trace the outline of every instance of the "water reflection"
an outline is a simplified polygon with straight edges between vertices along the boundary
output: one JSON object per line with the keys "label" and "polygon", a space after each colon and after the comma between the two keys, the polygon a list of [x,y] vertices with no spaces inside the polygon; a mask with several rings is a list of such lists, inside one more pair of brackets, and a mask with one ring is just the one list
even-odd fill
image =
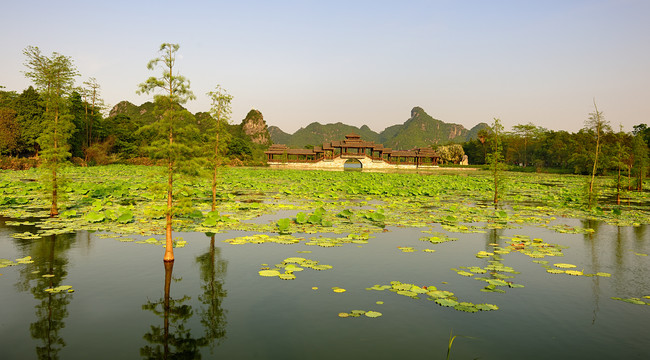
{"label": "water reflection", "polygon": [[38,359],[59,359],[59,353],[66,344],[60,332],[65,326],[64,320],[69,315],[67,307],[71,300],[73,294],[68,292],[52,293],[44,290],[62,285],[67,274],[68,260],[65,253],[70,248],[75,239],[75,234],[66,234],[64,235],[54,235],[40,239],[21,243],[24,256],[30,255],[34,261],[31,267],[25,267],[20,270],[20,281],[16,284],[17,288],[23,291],[30,291],[35,299],[40,301],[35,307],[36,321],[30,324],[30,334],[33,339],[40,340],[41,344],[35,348]]}
{"label": "water reflection", "polygon": [[164,297],[156,301],[147,301],[141,309],[150,311],[163,319],[163,325],[150,325],[150,331],[144,335],[144,339],[150,344],[140,348],[140,355],[146,359],[201,359],[200,348],[210,345],[211,349],[226,336],[226,324],[225,311],[222,307],[222,302],[227,293],[224,287],[224,280],[227,268],[227,261],[221,258],[220,249],[214,246],[214,234],[211,238],[209,250],[195,259],[200,265],[201,288],[203,292],[198,298],[202,304],[200,311],[200,321],[204,329],[204,336],[195,338],[191,328],[187,323],[194,315],[193,307],[187,303],[192,299],[187,295],[177,298],[171,298],[171,286],[174,262],[164,262],[165,277],[164,286]]}
{"label": "water reflection", "polygon": [[175,299],[171,297],[171,284],[174,262],[164,262],[164,268],[165,272],[164,281],[164,297],[157,301],[148,301],[143,305],[141,309],[150,311],[163,318],[163,326],[150,326],[150,332],[146,333],[143,338],[151,345],[146,345],[140,349],[140,355],[146,359],[169,359],[171,358],[196,359],[200,358],[200,354],[199,347],[204,346],[208,343],[202,338],[192,338],[191,329],[186,327],[186,322],[193,316],[193,310],[191,306],[184,303],[190,300],[190,297],[186,295]]}
{"label": "water reflection", "polygon": [[226,275],[228,262],[221,257],[221,249],[215,246],[215,236],[211,234],[209,251],[195,258],[200,267],[201,286],[203,293],[198,297],[204,306],[201,307],[201,322],[205,330],[205,336],[211,346],[218,345],[226,334],[226,313],[222,306],[223,299],[227,296],[227,292],[224,286],[224,280]]}

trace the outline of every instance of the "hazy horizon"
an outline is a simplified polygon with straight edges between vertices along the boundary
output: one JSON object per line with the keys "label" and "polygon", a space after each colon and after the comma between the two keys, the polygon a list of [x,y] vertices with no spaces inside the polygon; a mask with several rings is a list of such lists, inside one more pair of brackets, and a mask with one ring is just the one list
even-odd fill
{"label": "hazy horizon", "polygon": [[181,3],[164,1],[98,2],[69,1],[56,3],[41,1],[6,3],[1,25],[3,45],[1,85],[10,91],[22,91],[31,84],[23,75],[25,58],[22,52],[27,46],[37,46],[47,55],[56,52],[71,57],[81,73],[77,85],[93,76],[102,87],[102,96],[110,107],[125,99],[139,106],[153,97],[135,94],[138,84],[159,73],[145,68],[163,42],[180,43],[176,70],[189,79],[197,99],[185,105],[192,112],[209,111],[209,99],[205,94],[219,84],[234,96],[232,122],[239,123],[252,108],[261,111],[269,127],[274,125],[291,134],[313,122],[324,124],[340,122],[359,127],[367,125],[376,132],[408,120],[412,107],[419,106],[434,118],[469,128],[498,116],[506,127],[530,122],[552,130],[578,131],[594,108],[593,99],[615,130],[621,123],[627,132],[639,123],[650,123],[650,72],[647,65],[650,61],[650,2],[641,0],[521,1],[333,1],[327,2],[305,1],[190,1]]}

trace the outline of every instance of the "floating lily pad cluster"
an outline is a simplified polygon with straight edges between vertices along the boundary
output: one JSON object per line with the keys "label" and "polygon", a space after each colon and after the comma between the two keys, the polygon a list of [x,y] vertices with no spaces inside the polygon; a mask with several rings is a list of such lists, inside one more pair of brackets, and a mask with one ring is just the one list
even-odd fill
{"label": "floating lily pad cluster", "polygon": [[472,312],[497,310],[498,306],[490,304],[475,304],[468,302],[459,302],[452,292],[444,290],[439,290],[434,286],[419,286],[414,284],[404,283],[397,281],[391,281],[390,285],[374,285],[366,289],[367,290],[381,291],[388,290],[397,294],[415,299],[419,299],[419,295],[427,295],[429,300],[435,301],[439,305],[447,307],[453,307],[455,310],[467,312]]}
{"label": "floating lily pad cluster", "polygon": [[294,244],[298,243],[305,238],[295,237],[291,235],[282,235],[272,236],[265,234],[255,234],[253,235],[233,238],[224,240],[224,242],[234,245],[253,244],[273,243],[289,245],[287,244]]}
{"label": "floating lily pad cluster", "polygon": [[536,238],[531,240],[527,235],[517,235],[511,238],[505,237],[502,238],[509,239],[506,243],[510,244],[505,248],[495,247],[494,253],[503,254],[514,252],[518,252],[532,258],[557,257],[564,256],[561,249],[566,248],[557,244],[545,243],[542,239]]}
{"label": "floating lily pad cluster", "polygon": [[455,241],[459,239],[453,238],[444,233],[429,231],[424,231],[422,232],[434,234],[432,235],[434,236],[420,238],[421,241],[426,241],[430,242],[434,244],[438,244],[451,241]]}
{"label": "floating lily pad cluster", "polygon": [[15,266],[21,264],[30,264],[34,262],[31,256],[26,256],[26,257],[15,259],[15,262],[11,260],[7,259],[0,259],[0,268],[3,268],[11,266]]}
{"label": "floating lily pad cluster", "polygon": [[[138,244],[145,244],[161,246],[165,246],[166,244],[166,240],[164,239],[149,238],[145,240],[135,241],[134,242]],[[184,238],[179,237],[172,239],[173,243],[173,247],[176,248],[180,248],[184,247],[187,243],[188,242],[182,239]],[[126,239],[126,240],[122,242],[130,242],[133,240],[131,239]]]}
{"label": "floating lily pad cluster", "polygon": [[650,296],[645,296],[642,298],[636,298],[632,297],[628,298],[615,297],[611,297],[611,299],[625,302],[637,305],[650,305]]}
{"label": "floating lily pad cluster", "polygon": [[[488,284],[480,291],[485,292],[491,292],[506,293],[501,287],[520,288],[525,286],[523,285],[514,283],[508,280],[514,276],[502,274],[503,272],[507,273],[518,274],[512,267],[505,266],[498,260],[490,260],[489,265],[484,268],[482,268],[475,266],[461,266],[458,268],[451,268],[459,275],[467,277],[472,277],[477,280],[486,282]],[[480,274],[487,274],[490,276],[477,276]]]}
{"label": "floating lily pad cluster", "polygon": [[63,285],[59,286],[51,288],[47,288],[43,291],[54,294],[61,293],[70,293],[74,292],[74,289],[69,285]]}
{"label": "floating lily pad cluster", "polygon": [[372,318],[376,318],[382,316],[383,314],[379,312],[371,310],[370,311],[360,310],[353,310],[348,313],[343,312],[338,314],[338,316],[342,318],[353,317],[360,317],[365,315],[367,317]]}
{"label": "floating lily pad cluster", "polygon": [[263,264],[259,272],[259,275],[265,277],[278,277],[283,280],[294,280],[296,277],[294,273],[303,271],[306,268],[321,271],[334,268],[330,265],[321,264],[317,261],[300,257],[290,257],[283,260],[280,264],[276,264],[272,269],[268,264]]}

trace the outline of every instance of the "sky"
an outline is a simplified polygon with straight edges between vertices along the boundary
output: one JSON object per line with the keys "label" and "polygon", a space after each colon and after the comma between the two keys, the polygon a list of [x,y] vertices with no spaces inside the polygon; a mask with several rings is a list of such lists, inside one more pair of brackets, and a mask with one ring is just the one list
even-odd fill
{"label": "sky", "polygon": [[431,117],[470,128],[499,117],[507,130],[514,125],[531,123],[552,130],[579,131],[594,108],[594,101],[615,130],[622,126],[626,132],[639,123],[650,124],[650,0],[527,0],[335,1],[164,1],[67,1],[19,1],[3,0],[0,27],[0,86],[19,93],[32,84],[24,75],[26,59],[22,51],[28,46],[38,46],[46,56],[55,52],[71,57],[80,73],[78,85],[92,77],[101,85],[101,96],[110,107],[125,99],[137,105],[152,100],[153,95],[136,95],[137,85],[161,72],[146,69],[148,61],[157,57],[161,43],[178,43],[177,72],[189,79],[196,99],[185,104],[192,113],[211,109],[207,93],[220,84],[233,96],[231,123],[239,123],[252,108],[261,111],[267,124],[277,126],[289,134],[313,122],[367,125],[376,132],[408,120],[412,107],[421,106]]}

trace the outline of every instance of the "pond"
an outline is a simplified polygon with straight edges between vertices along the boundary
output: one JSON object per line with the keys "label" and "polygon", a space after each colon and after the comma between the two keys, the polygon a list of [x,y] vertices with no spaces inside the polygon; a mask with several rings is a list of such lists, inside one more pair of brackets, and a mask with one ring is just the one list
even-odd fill
{"label": "pond", "polygon": [[[305,240],[295,244],[266,243],[234,245],[223,241],[256,233],[230,230],[210,237],[202,233],[178,233],[188,244],[175,249],[176,259],[171,268],[162,264],[162,246],[136,242],[146,238],[85,231],[26,240],[14,238],[11,234],[33,230],[33,225],[5,226],[6,219],[0,219],[0,258],[23,261],[0,269],[0,301],[3,310],[0,319],[0,358],[5,359],[221,358],[226,359],[347,359],[446,358],[450,333],[457,336],[451,349],[451,359],[577,359],[647,359],[650,355],[649,333],[650,307],[612,299],[641,298],[650,294],[650,230],[647,225],[621,227],[558,217],[555,223],[594,229],[593,233],[563,235],[549,228],[526,225],[518,229],[488,229],[481,233],[451,233],[437,224],[423,228],[387,227],[385,232],[375,233],[368,239],[330,247],[311,245]],[[375,285],[390,285],[392,281],[452,292],[459,302],[496,305],[499,310],[466,312],[436,303],[425,293],[404,295]],[[298,256],[332,266],[319,271],[307,267],[294,271],[295,281],[260,276],[258,271]],[[544,245],[565,256],[529,257],[518,242],[533,244],[534,239],[543,239]],[[546,271],[558,263],[570,264],[585,275],[554,274]],[[419,239],[430,234],[422,231],[432,231],[458,239],[435,244]],[[349,314],[354,310],[381,312],[380,317],[339,317],[340,312]],[[496,286],[497,292],[484,292],[488,280],[503,280],[511,286]],[[511,252],[477,258],[479,251],[489,253],[510,247]],[[341,235],[323,234],[292,234],[306,239]],[[66,285],[60,292],[44,291]],[[478,270],[491,266],[485,275]],[[612,276],[584,276],[599,273]]]}

